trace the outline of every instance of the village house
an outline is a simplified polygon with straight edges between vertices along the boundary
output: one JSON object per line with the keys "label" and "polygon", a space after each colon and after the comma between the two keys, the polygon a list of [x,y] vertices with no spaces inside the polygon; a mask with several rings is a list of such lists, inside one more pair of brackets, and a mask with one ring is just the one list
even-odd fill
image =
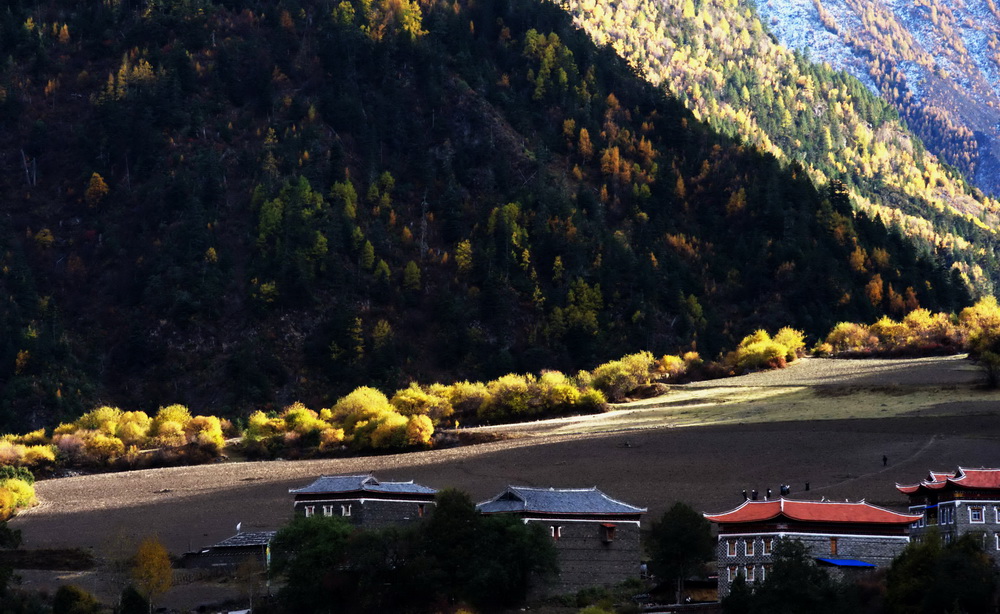
{"label": "village house", "polygon": [[414,522],[431,513],[435,505],[436,490],[413,482],[398,482],[380,481],[371,474],[357,475],[322,476],[307,486],[289,490],[294,496],[293,506],[295,514],[310,517],[316,515],[346,517],[355,525],[367,529],[375,529]]}
{"label": "village house", "polygon": [[717,514],[705,514],[705,518],[718,525],[717,561],[719,577],[719,599],[728,596],[733,581],[742,573],[748,583],[764,581],[771,567],[772,553],[776,540],[787,538],[800,540],[820,566],[829,567],[832,573],[841,576],[889,566],[894,558],[907,546],[909,526],[921,517],[915,514],[902,514],[862,502],[800,501],[781,498],[768,501],[747,501],[733,510]]}
{"label": "village house", "polygon": [[555,543],[560,571],[558,579],[553,582],[549,589],[552,594],[564,594],[595,586],[609,586],[640,575],[640,520],[646,509],[633,506],[614,499],[594,487],[586,489],[564,489],[509,486],[493,499],[478,504],[477,509],[484,514],[514,514],[526,522],[543,524]]}
{"label": "village house", "polygon": [[239,532],[235,535],[220,542],[196,552],[189,552],[184,554],[181,561],[181,565],[186,568],[221,568],[234,569],[250,560],[255,561],[262,569],[268,567],[270,563],[270,544],[277,531],[262,531],[260,532]]}
{"label": "village house", "polygon": [[1000,552],[1000,469],[971,469],[960,467],[954,472],[930,472],[925,480],[909,485],[896,485],[898,490],[909,497],[909,511],[920,517],[911,527],[911,536],[916,541],[923,539],[932,531],[936,531],[945,544],[972,532],[981,538],[984,549],[988,552]]}

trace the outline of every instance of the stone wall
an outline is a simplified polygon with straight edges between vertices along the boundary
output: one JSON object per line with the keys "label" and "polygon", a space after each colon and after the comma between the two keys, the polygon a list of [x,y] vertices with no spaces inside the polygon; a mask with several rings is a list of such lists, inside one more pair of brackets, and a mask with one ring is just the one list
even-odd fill
{"label": "stone wall", "polygon": [[558,578],[550,584],[546,592],[553,595],[573,593],[587,587],[600,586],[610,586],[640,575],[640,542],[639,525],[630,522],[564,521],[552,519],[540,520],[534,519],[529,521],[543,525],[555,541],[560,571]]}
{"label": "stone wall", "polygon": [[[811,557],[820,558],[853,559],[871,563],[879,567],[888,567],[894,558],[903,551],[908,543],[907,538],[898,536],[868,536],[792,534],[785,539],[799,539],[806,547]],[[773,539],[772,548],[777,542],[778,533],[734,537],[720,534],[716,551],[719,575],[719,599],[727,596],[736,573],[745,573],[748,582],[763,582],[773,556],[765,550],[765,539]],[[839,576],[844,572],[835,567],[829,567],[830,573]],[[730,541],[735,543],[735,555],[730,546]],[[749,542],[750,547],[749,554],[747,548]]]}
{"label": "stone wall", "polygon": [[376,529],[415,522],[432,512],[435,505],[433,501],[427,502],[400,500],[385,500],[367,498],[363,499],[319,499],[294,501],[294,511],[296,515],[305,515],[307,506],[314,506],[313,515],[343,516],[356,526],[368,529]]}

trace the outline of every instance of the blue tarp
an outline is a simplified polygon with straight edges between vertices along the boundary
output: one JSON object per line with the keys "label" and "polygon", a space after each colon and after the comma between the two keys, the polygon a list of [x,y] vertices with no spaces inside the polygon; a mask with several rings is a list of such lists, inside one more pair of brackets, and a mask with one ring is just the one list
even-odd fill
{"label": "blue tarp", "polygon": [[877,566],[874,564],[858,560],[852,559],[822,558],[816,558],[818,562],[840,567],[866,567],[873,568]]}

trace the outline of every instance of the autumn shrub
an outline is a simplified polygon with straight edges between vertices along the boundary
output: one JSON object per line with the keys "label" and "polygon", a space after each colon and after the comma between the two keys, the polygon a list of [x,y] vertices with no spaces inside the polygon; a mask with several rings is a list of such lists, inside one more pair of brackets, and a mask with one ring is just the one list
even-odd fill
{"label": "autumn shrub", "polygon": [[651,353],[646,351],[628,355],[619,360],[612,361],[602,364],[593,370],[593,386],[602,392],[611,402],[622,401],[630,391],[643,384],[649,383],[651,369],[655,366],[655,361]]}
{"label": "autumn shrub", "polygon": [[225,440],[220,419],[214,416],[196,416],[189,421],[185,428],[185,436],[188,442],[197,446],[203,451],[217,455],[221,452],[225,444]]}
{"label": "autumn shrub", "polygon": [[789,327],[783,327],[773,336],[773,341],[786,349],[785,357],[787,362],[792,362],[804,356],[806,346],[804,333],[796,329]]}
{"label": "autumn shrub", "polygon": [[108,435],[115,436],[118,428],[118,424],[123,412],[118,408],[107,406],[102,406],[84,414],[74,422],[77,429],[85,430],[100,431]]}
{"label": "autumn shrub", "polygon": [[[180,425],[182,432],[183,429],[192,418],[191,414],[188,408],[179,404],[175,404],[161,407],[153,419],[149,431],[157,436],[162,436],[163,433],[162,426],[168,423],[174,423]],[[174,427],[171,426],[168,430],[173,431]]]}
{"label": "autumn shrub", "polygon": [[671,379],[675,379],[684,374],[687,367],[686,362],[680,356],[672,355],[664,355],[655,362],[655,372]]}
{"label": "autumn shrub", "polygon": [[490,401],[490,393],[485,383],[479,382],[462,381],[453,383],[447,390],[447,396],[454,410],[455,418],[460,419],[467,419],[474,420],[479,413],[481,407]]}
{"label": "autumn shrub", "polygon": [[530,375],[521,375],[512,373],[486,383],[490,399],[479,408],[478,417],[485,422],[503,422],[515,419],[522,419],[534,415],[534,410],[539,404],[532,398],[531,389],[535,378]]}
{"label": "autumn shrub", "polygon": [[786,366],[788,351],[786,347],[772,339],[768,333],[762,329],[756,331],[742,340],[736,350],[728,354],[725,361],[731,365],[739,372],[762,369],[782,368]]}
{"label": "autumn shrub", "polygon": [[961,311],[958,320],[965,347],[972,357],[978,357],[984,350],[996,351],[1000,334],[1000,308],[995,297],[989,296],[979,300],[976,304]]}
{"label": "autumn shrub", "polygon": [[139,411],[128,411],[122,413],[118,421],[118,429],[117,436],[127,445],[134,445],[138,447],[142,447],[148,444],[150,430],[152,425],[152,419],[145,412]]}
{"label": "autumn shrub", "polygon": [[418,415],[426,415],[435,426],[453,415],[455,411],[449,398],[449,387],[438,384],[426,387],[422,387],[416,383],[411,383],[407,388],[396,391],[390,402],[400,414],[405,416]]}
{"label": "autumn shrub", "polygon": [[425,446],[430,444],[434,431],[434,426],[429,416],[417,415],[409,417],[406,427],[406,442],[408,446]]}
{"label": "autumn shrub", "polygon": [[825,342],[830,345],[834,353],[870,351],[877,346],[878,338],[872,334],[868,326],[849,322],[840,322],[827,335]]}
{"label": "autumn shrub", "polygon": [[187,438],[185,434],[184,427],[185,423],[170,420],[162,421],[155,420],[152,427],[154,435],[151,442],[157,447],[164,448],[172,448],[184,446],[187,442]]}
{"label": "autumn shrub", "polygon": [[19,510],[32,506],[36,503],[35,491],[33,486],[28,480],[13,478],[7,478],[5,479],[0,479],[0,521],[8,519]]}

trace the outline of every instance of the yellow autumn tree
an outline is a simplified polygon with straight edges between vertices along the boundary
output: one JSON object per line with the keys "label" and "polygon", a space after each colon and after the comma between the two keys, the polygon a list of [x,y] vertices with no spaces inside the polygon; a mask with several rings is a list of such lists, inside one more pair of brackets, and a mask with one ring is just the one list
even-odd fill
{"label": "yellow autumn tree", "polygon": [[94,208],[98,206],[109,192],[109,188],[102,176],[95,172],[92,175],[85,192],[85,200],[89,208]]}
{"label": "yellow autumn tree", "polygon": [[168,552],[162,543],[155,537],[147,537],[139,546],[135,556],[131,572],[131,576],[137,588],[146,598],[150,604],[150,611],[152,611],[154,600],[169,589],[173,582],[171,563]]}

